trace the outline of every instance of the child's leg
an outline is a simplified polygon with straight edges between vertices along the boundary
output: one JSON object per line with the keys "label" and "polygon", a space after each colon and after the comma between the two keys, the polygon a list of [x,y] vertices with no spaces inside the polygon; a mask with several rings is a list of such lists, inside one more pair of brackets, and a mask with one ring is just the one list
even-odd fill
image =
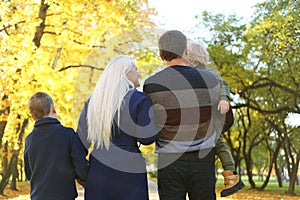
{"label": "child's leg", "polygon": [[222,166],[224,170],[228,170],[235,171],[235,163],[231,153],[226,145],[223,140],[223,136],[221,135],[216,144],[216,153],[220,159],[222,164]]}
{"label": "child's leg", "polygon": [[223,141],[221,136],[216,145],[216,153],[220,159],[224,170],[222,173],[224,177],[224,181],[225,189],[221,191],[221,197],[223,197],[234,194],[245,186],[243,182],[241,181],[239,177],[235,171],[235,165],[233,157],[228,148]]}
{"label": "child's leg", "polygon": [[237,192],[241,189],[245,187],[245,185],[244,184],[235,171],[234,172],[229,170],[226,170],[222,172],[222,174],[224,177],[225,190],[224,188],[221,192],[221,197],[223,197],[231,195]]}

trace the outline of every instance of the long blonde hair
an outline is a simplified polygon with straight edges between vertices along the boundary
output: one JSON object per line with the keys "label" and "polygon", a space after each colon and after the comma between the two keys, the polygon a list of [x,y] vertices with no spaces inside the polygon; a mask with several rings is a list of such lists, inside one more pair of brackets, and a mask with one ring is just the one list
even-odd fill
{"label": "long blonde hair", "polygon": [[127,93],[134,88],[133,83],[127,78],[127,74],[135,65],[134,61],[131,57],[122,55],[111,59],[107,65],[94,90],[90,98],[90,101],[88,107],[87,119],[88,125],[88,135],[87,137],[88,141],[94,141],[96,148],[100,148],[104,147],[107,149],[109,148],[111,137],[111,130],[115,114],[117,113],[119,124],[120,111],[122,104],[124,98]]}

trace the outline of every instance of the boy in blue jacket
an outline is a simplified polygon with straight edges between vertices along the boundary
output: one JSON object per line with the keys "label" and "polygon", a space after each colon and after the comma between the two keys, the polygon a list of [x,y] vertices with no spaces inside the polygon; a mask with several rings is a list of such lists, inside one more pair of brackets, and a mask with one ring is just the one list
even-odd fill
{"label": "boy in blue jacket", "polygon": [[30,192],[31,200],[48,200],[52,199],[59,200],[74,200],[78,195],[77,193],[75,179],[79,179],[79,182],[83,182],[86,180],[88,168],[88,162],[86,159],[87,152],[81,142],[78,136],[72,128],[65,127],[59,122],[52,98],[47,94],[43,92],[37,92],[29,99],[28,106],[32,117],[35,121],[34,128],[30,134],[26,137],[24,155],[24,159],[25,173],[28,180],[30,180]]}

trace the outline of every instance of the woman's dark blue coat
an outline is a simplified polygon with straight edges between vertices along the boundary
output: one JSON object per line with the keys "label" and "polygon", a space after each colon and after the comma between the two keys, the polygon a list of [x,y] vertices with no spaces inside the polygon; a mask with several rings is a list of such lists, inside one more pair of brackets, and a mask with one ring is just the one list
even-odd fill
{"label": "woman's dark blue coat", "polygon": [[[91,152],[89,170],[85,190],[85,200],[148,200],[148,189],[146,167],[145,161],[139,149],[139,144],[149,145],[157,139],[158,135],[158,130],[153,121],[154,115],[151,102],[148,96],[143,93],[136,90],[132,90],[125,96],[123,105],[120,114],[120,120],[118,125],[116,115],[113,125],[111,143],[109,149],[101,148],[95,149]],[[77,132],[86,148],[91,145],[87,140],[87,132],[88,128],[87,121],[87,113],[89,100],[87,100],[81,113],[78,125]]]}

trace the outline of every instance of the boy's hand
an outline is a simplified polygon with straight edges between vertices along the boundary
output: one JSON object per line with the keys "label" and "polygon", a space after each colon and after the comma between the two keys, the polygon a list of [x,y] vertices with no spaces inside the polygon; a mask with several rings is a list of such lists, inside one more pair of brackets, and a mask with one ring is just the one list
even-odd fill
{"label": "boy's hand", "polygon": [[226,114],[229,110],[229,102],[225,100],[220,100],[219,104],[218,105],[218,110],[219,110],[221,114]]}

